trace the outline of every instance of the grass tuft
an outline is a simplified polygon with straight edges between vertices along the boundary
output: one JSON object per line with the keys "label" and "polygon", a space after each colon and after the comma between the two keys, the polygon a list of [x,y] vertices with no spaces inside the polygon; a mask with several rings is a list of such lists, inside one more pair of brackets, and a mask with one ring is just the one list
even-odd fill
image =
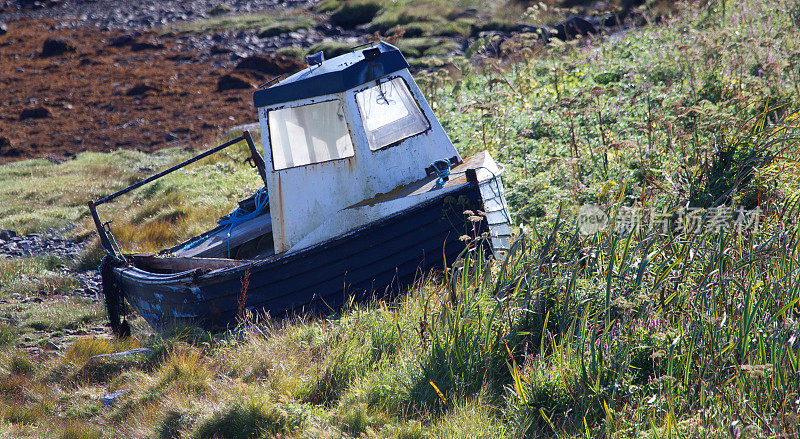
{"label": "grass tuft", "polygon": [[11,358],[9,362],[9,372],[13,375],[25,376],[33,374],[35,370],[35,367],[32,361],[25,356],[16,352]]}
{"label": "grass tuft", "polygon": [[59,436],[60,439],[101,439],[103,435],[102,431],[98,428],[94,426],[81,424],[73,424],[66,426]]}
{"label": "grass tuft", "polygon": [[201,422],[191,436],[196,439],[246,439],[260,437],[270,437],[281,436],[291,431],[300,425],[302,421],[278,410],[277,408],[261,400],[250,398],[249,399],[239,400],[216,412],[209,418]]}
{"label": "grass tuft", "polygon": [[214,374],[202,353],[196,349],[185,347],[178,347],[169,352],[158,367],[157,377],[158,388],[163,388],[168,386],[185,392],[196,393],[203,393],[211,388],[211,380]]}

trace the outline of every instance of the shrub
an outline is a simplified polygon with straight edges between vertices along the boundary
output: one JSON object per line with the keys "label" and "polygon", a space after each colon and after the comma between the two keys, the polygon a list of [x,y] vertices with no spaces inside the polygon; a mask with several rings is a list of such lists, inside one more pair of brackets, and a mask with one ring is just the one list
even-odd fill
{"label": "shrub", "polygon": [[159,367],[158,376],[159,387],[171,386],[187,392],[202,392],[206,390],[210,387],[210,381],[213,375],[202,354],[197,349],[179,348],[168,354]]}
{"label": "shrub", "polygon": [[341,0],[323,0],[317,4],[314,9],[319,13],[333,12],[341,6],[342,2]]}
{"label": "shrub", "polygon": [[306,50],[300,47],[294,46],[287,47],[281,47],[274,53],[278,56],[282,56],[296,59],[303,60],[306,54]]}
{"label": "shrub", "polygon": [[11,374],[16,375],[29,375],[33,373],[35,369],[34,365],[29,359],[22,355],[16,353],[11,357],[9,365],[9,370]]}
{"label": "shrub", "polygon": [[238,400],[225,408],[215,413],[209,418],[200,423],[192,436],[196,439],[249,439],[265,437],[273,437],[287,433],[302,424],[302,419],[282,412],[265,402],[256,399]]}
{"label": "shrub", "polygon": [[72,265],[75,270],[82,271],[92,270],[98,268],[102,259],[106,255],[105,251],[100,244],[99,238],[96,237],[91,239],[84,248],[83,247]]}
{"label": "shrub", "polygon": [[395,29],[402,29],[404,37],[418,37],[427,36],[431,34],[434,30],[434,25],[430,23],[426,22],[413,22],[398,27]]}
{"label": "shrub", "polygon": [[335,24],[347,28],[352,28],[362,24],[369,23],[382,8],[381,2],[374,0],[353,0],[343,3],[334,11],[329,20]]}
{"label": "shrub", "polygon": [[169,410],[156,427],[156,434],[159,439],[177,439],[181,437],[182,432],[186,430],[195,421],[192,417],[185,413],[174,410]]}
{"label": "shrub", "polygon": [[95,427],[90,425],[80,424],[71,424],[64,428],[64,429],[59,437],[62,439],[101,439],[103,436],[102,431]]}
{"label": "shrub", "polygon": [[0,347],[6,347],[11,345],[17,340],[18,336],[18,332],[14,327],[4,324],[0,324]]}
{"label": "shrub", "polygon": [[210,16],[217,16],[227,14],[233,11],[232,7],[226,4],[221,4],[207,9],[206,13]]}
{"label": "shrub", "polygon": [[350,52],[352,46],[351,44],[337,41],[323,41],[313,45],[308,50],[309,55],[322,51],[326,59],[328,59]]}
{"label": "shrub", "polygon": [[29,406],[21,407],[18,405],[14,404],[5,408],[2,414],[2,419],[7,422],[12,424],[23,425],[32,424],[36,423],[38,416],[36,412]]}
{"label": "shrub", "polygon": [[113,339],[93,337],[81,337],[74,340],[67,350],[65,356],[71,361],[78,363],[83,363],[91,357],[98,355],[122,352],[139,347],[138,342],[132,338],[120,339]]}
{"label": "shrub", "polygon": [[344,412],[335,418],[342,431],[351,437],[358,437],[364,434],[369,428],[378,429],[388,421],[382,416],[378,414],[371,414],[365,405],[360,404],[358,405],[352,405],[345,407]]}
{"label": "shrub", "polygon": [[604,72],[602,73],[596,74],[593,78],[595,82],[601,85],[607,85],[613,83],[619,82],[623,76],[618,72]]}

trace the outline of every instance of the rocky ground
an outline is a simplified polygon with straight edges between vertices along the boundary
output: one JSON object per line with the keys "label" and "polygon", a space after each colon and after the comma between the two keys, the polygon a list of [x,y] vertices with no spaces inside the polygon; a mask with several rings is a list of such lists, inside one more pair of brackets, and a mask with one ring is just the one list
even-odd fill
{"label": "rocky ground", "polygon": [[[44,292],[29,294],[12,293],[8,297],[0,299],[0,304],[4,309],[9,306],[30,307],[39,307],[70,300],[81,300],[95,304],[95,308],[103,305],[102,288],[99,271],[95,269],[81,270],[69,265],[62,264],[57,267],[60,276],[71,277],[77,280],[76,288],[55,295]],[[62,233],[56,231],[50,234],[37,234],[19,235],[11,230],[0,230],[0,261],[9,258],[26,258],[51,255],[69,260],[79,253],[86,244],[59,237]],[[55,331],[48,328],[37,328],[24,334],[18,341],[20,346],[32,355],[35,355],[43,350],[56,351],[63,349],[75,336],[111,334],[105,323],[94,323],[75,328],[64,328]],[[20,322],[15,322],[13,316],[1,315],[0,322],[16,326]]]}
{"label": "rocky ground", "polygon": [[[275,0],[193,1],[161,0],[141,3],[106,0],[5,0],[0,7],[0,85],[0,163],[39,156],[61,161],[80,151],[107,151],[122,148],[148,151],[172,145],[199,147],[216,138],[223,128],[256,121],[250,97],[254,87],[280,74],[294,72],[304,67],[296,59],[271,56],[277,49],[291,47],[306,48],[324,41],[355,45],[366,41],[370,33],[365,27],[343,27],[333,24],[327,15],[312,13],[317,0]],[[172,26],[219,16],[222,7],[225,15],[292,9],[315,17],[313,26],[266,37],[257,30],[220,30],[213,32],[171,32]],[[487,31],[506,39],[512,34],[541,32],[544,38],[564,39],[615,26],[616,17],[573,17],[562,23],[543,28],[528,25]],[[439,37],[450,42],[452,54],[462,54],[479,35]],[[259,57],[254,63],[246,58]]]}
{"label": "rocky ground", "polygon": [[107,29],[129,29],[146,30],[176,22],[208,18],[215,8],[224,7],[229,13],[247,13],[279,8],[304,7],[315,5],[320,0],[194,0],[190,1],[176,0],[167,0],[149,1],[144,4],[137,2],[122,2],[115,0],[13,0],[0,3],[0,12],[4,12],[8,18],[46,18],[63,21],[67,27],[92,26]]}
{"label": "rocky ground", "polygon": [[236,69],[237,62],[227,54],[203,57],[171,38],[161,38],[153,32],[127,32],[116,30],[99,30],[87,27],[60,28],[50,19],[22,19],[8,23],[8,32],[0,38],[0,86],[3,97],[0,107],[0,163],[31,157],[66,158],[79,151],[107,151],[121,148],[147,150],[177,145],[199,147],[216,138],[224,127],[256,121],[251,101],[253,87],[278,74],[295,71],[302,66],[294,59],[266,57],[259,58],[260,63],[248,63],[248,69]]}

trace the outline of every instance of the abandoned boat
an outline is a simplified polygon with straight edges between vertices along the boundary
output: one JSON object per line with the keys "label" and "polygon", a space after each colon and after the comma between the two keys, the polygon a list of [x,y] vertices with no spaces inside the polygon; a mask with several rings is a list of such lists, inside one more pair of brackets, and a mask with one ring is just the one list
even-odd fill
{"label": "abandoned boat", "polygon": [[[120,314],[125,301],[158,331],[174,325],[194,325],[211,331],[232,327],[244,310],[273,316],[335,309],[350,300],[390,296],[410,285],[418,276],[455,260],[467,245],[461,237],[487,233],[492,250],[499,256],[508,249],[511,228],[500,176],[502,169],[486,151],[462,160],[410,74],[406,60],[396,47],[380,42],[325,61],[320,56],[305,69],[253,94],[258,112],[263,150],[262,157],[249,132],[88,205],[107,255],[100,268],[110,321],[117,335],[130,331]],[[265,187],[243,201],[216,228],[157,254],[125,254],[118,247],[108,224],[101,221],[96,207],[238,142],[245,142]],[[486,212],[467,219],[467,210]]]}

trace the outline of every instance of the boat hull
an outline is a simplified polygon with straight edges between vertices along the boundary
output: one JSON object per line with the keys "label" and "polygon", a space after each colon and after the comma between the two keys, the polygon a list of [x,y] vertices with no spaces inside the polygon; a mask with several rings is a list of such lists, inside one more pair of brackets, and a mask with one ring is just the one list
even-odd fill
{"label": "boat hull", "polygon": [[467,244],[460,238],[465,234],[478,234],[489,231],[489,221],[471,223],[463,213],[466,209],[479,210],[484,206],[479,182],[472,181],[408,209],[307,249],[206,273],[195,270],[174,274],[151,273],[131,266],[115,267],[112,271],[114,279],[103,279],[114,283],[118,292],[150,325],[160,331],[175,326],[197,326],[210,331],[222,330],[234,326],[242,310],[279,317],[294,314],[334,311],[350,300],[363,301],[374,297],[391,298],[402,292],[417,279],[435,269],[440,269],[457,258]]}

